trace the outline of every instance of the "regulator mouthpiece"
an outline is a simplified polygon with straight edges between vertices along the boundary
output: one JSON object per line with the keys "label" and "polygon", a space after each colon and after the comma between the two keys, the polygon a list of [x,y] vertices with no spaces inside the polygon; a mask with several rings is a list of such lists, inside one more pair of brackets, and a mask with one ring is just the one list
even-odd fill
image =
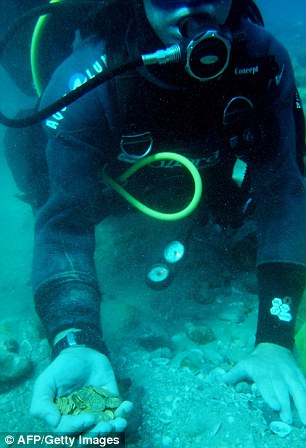
{"label": "regulator mouthpiece", "polygon": [[181,21],[179,25],[179,28],[180,32],[184,39],[188,39],[190,40],[207,29],[208,29],[207,24],[207,20],[209,20],[210,19],[203,15],[199,16],[200,15],[195,15],[193,16],[189,16]]}
{"label": "regulator mouthpiece", "polygon": [[181,25],[181,34],[185,37],[182,43],[174,45],[163,50],[159,50],[151,54],[143,55],[142,58],[144,65],[176,63],[180,63],[184,65],[185,69],[190,76],[202,82],[205,82],[219,77],[226,69],[229,63],[231,48],[231,43],[229,39],[222,35],[217,29],[204,30],[200,20],[189,20],[184,21]]}
{"label": "regulator mouthpiece", "polygon": [[216,30],[207,30],[197,35],[188,43],[186,51],[186,63],[185,68],[189,75],[203,82],[209,81],[218,77],[225,71],[228,66],[230,57],[231,45],[230,41],[224,37]]}

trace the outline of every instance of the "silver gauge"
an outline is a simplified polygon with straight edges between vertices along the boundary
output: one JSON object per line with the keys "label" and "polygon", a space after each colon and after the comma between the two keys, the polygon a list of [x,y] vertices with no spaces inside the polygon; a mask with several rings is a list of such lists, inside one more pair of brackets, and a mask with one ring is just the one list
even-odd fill
{"label": "silver gauge", "polygon": [[151,267],[147,273],[146,278],[147,285],[154,289],[162,289],[167,286],[168,286],[171,281],[172,281],[173,273],[170,267],[165,264],[161,263],[159,263],[152,266]]}
{"label": "silver gauge", "polygon": [[176,263],[182,259],[185,253],[185,248],[183,244],[181,242],[177,241],[173,241],[169,243],[168,243],[164,250],[164,257],[167,262],[172,264]]}

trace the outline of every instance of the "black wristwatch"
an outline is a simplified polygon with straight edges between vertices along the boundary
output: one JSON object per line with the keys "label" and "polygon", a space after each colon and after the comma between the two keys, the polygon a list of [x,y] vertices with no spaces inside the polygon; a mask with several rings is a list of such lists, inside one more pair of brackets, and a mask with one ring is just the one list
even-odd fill
{"label": "black wristwatch", "polygon": [[82,330],[78,331],[72,331],[70,332],[55,344],[52,350],[52,360],[56,358],[60,353],[64,349],[72,347],[82,346],[94,349],[107,356],[108,356],[108,350],[100,335],[95,332],[91,330]]}

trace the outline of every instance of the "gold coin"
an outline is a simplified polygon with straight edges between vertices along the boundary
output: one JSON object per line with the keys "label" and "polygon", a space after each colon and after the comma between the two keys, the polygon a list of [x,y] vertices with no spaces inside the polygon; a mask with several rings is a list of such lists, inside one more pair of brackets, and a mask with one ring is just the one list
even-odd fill
{"label": "gold coin", "polygon": [[79,398],[82,402],[86,403],[91,396],[92,396],[93,392],[94,391],[89,390],[85,387],[81,389],[77,392],[78,399]]}
{"label": "gold coin", "polygon": [[81,409],[85,409],[87,408],[87,404],[79,397],[79,393],[74,393],[71,395],[71,399],[75,405],[77,407]]}
{"label": "gold coin", "polygon": [[105,399],[100,396],[95,396],[93,395],[88,402],[88,406],[92,412],[100,412],[104,411],[105,407]]}
{"label": "gold coin", "polygon": [[58,397],[56,398],[55,402],[59,410],[62,415],[67,415],[69,414],[78,415],[85,412],[93,414],[101,420],[98,421],[108,421],[115,418],[112,410],[118,408],[123,401],[121,397],[117,397],[109,393],[105,386],[96,386],[88,385],[90,386],[85,386],[78,391],[74,392],[68,396]]}
{"label": "gold coin", "polygon": [[112,420],[111,416],[108,415],[104,412],[101,413],[97,415],[97,420],[100,422],[110,422],[108,421]]}
{"label": "gold coin", "polygon": [[61,397],[57,399],[57,404],[60,411],[62,415],[67,415],[74,410],[75,406],[72,400],[68,397]]}
{"label": "gold coin", "polygon": [[123,401],[120,397],[109,397],[105,399],[105,404],[106,408],[111,408],[113,409],[119,407]]}
{"label": "gold coin", "polygon": [[96,386],[94,387],[92,386],[89,387],[96,393],[104,398],[111,396],[112,396],[108,391],[106,387],[104,386]]}
{"label": "gold coin", "polygon": [[114,415],[113,411],[112,411],[108,409],[107,409],[102,413],[107,416],[108,416],[110,420],[114,420],[115,419],[115,415]]}

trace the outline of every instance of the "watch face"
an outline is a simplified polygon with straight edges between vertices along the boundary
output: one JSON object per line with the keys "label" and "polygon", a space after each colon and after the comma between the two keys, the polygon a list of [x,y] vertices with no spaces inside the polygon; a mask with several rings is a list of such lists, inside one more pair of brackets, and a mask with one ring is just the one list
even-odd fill
{"label": "watch face", "polygon": [[185,253],[185,248],[183,244],[181,242],[177,241],[172,241],[165,247],[164,254],[165,260],[169,263],[175,263],[181,260],[183,257]]}

